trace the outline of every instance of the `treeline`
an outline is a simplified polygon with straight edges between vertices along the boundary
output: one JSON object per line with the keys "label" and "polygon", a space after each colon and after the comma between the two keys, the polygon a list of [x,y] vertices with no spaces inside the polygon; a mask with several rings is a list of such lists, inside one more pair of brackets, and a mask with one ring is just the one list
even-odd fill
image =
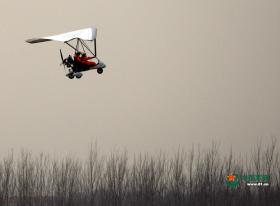
{"label": "treeline", "polygon": [[[84,161],[71,157],[60,159],[52,158],[48,155],[33,156],[30,152],[22,151],[17,159],[12,152],[0,160],[0,206],[91,206],[95,205],[106,206],[163,206],[167,205],[215,206],[232,206],[236,205],[243,206],[252,205],[257,206],[261,205],[274,206],[280,206],[280,156],[275,139],[264,148],[258,143],[249,155],[234,155],[231,150],[227,156],[220,156],[218,144],[213,143],[211,148],[204,150],[198,148],[187,151],[180,149],[172,156],[162,153],[157,155],[139,154],[129,158],[127,152],[118,152],[105,156],[99,156],[96,146],[90,148],[88,158]],[[247,175],[252,174],[263,174],[270,175],[270,186],[262,187],[249,187],[242,183],[235,187],[231,187],[226,184],[227,178],[231,174]]]}

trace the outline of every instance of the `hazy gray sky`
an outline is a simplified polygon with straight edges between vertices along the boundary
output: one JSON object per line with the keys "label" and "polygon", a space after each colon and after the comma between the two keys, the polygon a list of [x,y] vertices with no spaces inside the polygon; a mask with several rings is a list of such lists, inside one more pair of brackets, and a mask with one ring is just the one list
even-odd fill
{"label": "hazy gray sky", "polygon": [[[172,150],[179,145],[208,144],[214,139],[220,141],[224,148],[228,148],[231,143],[235,149],[244,150],[261,137],[267,139],[271,136],[280,137],[280,4],[279,0],[214,0],[210,1],[194,0],[150,0],[133,1],[129,0],[55,1],[0,1],[1,37],[1,73],[0,90],[1,94],[0,121],[0,154],[12,148],[18,149],[22,147],[37,151],[45,151],[58,154],[73,153],[79,156],[84,154],[90,142],[97,140],[105,151],[115,148],[126,148],[131,152],[167,150]],[[94,71],[85,73],[81,80],[68,80],[60,64],[59,47],[66,53],[66,47],[60,43],[52,42],[30,45],[23,42],[28,38],[52,35],[95,25],[98,29],[97,45],[99,58],[107,64],[107,68],[101,76]]]}

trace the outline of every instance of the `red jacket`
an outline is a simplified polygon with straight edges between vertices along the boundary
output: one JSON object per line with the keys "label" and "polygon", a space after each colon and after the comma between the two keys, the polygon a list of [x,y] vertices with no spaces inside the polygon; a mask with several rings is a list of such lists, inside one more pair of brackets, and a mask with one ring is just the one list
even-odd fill
{"label": "red jacket", "polygon": [[92,57],[82,57],[75,55],[74,57],[74,61],[78,63],[79,64],[87,66],[95,66],[96,64],[97,63],[89,61],[87,60],[94,58]]}

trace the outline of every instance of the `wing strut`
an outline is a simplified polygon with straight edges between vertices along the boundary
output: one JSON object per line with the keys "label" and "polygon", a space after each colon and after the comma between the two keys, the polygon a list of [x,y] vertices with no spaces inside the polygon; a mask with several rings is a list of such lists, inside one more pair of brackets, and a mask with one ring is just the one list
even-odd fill
{"label": "wing strut", "polygon": [[77,49],[69,43],[67,42],[63,42],[65,43],[76,51],[77,51]]}
{"label": "wing strut", "polygon": [[94,40],[94,49],[95,55],[91,50],[86,44],[83,40],[79,39],[77,39],[77,42],[76,47],[75,47],[68,42],[70,41],[63,42],[73,49],[78,52],[79,50],[79,46],[80,44],[82,48],[85,53],[85,49],[83,48],[86,48],[94,57],[98,56],[95,54],[97,54],[96,45],[96,40]]}
{"label": "wing strut", "polygon": [[[81,40],[82,45],[86,47],[89,52],[95,57],[96,57],[96,48],[95,50],[95,54],[91,51],[89,47],[87,46],[83,40]],[[96,44],[95,43],[95,45],[96,45]]]}

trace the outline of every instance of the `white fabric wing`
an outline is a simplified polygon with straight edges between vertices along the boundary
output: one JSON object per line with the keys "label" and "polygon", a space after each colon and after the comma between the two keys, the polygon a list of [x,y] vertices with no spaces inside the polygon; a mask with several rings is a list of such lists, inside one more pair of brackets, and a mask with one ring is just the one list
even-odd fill
{"label": "white fabric wing", "polygon": [[97,29],[94,27],[90,28],[88,28],[80,30],[70,32],[62,34],[51,36],[39,38],[34,38],[26,40],[26,42],[31,43],[38,43],[48,41],[56,41],[65,42],[78,38],[87,41],[94,41],[92,40],[96,39],[97,33]]}

